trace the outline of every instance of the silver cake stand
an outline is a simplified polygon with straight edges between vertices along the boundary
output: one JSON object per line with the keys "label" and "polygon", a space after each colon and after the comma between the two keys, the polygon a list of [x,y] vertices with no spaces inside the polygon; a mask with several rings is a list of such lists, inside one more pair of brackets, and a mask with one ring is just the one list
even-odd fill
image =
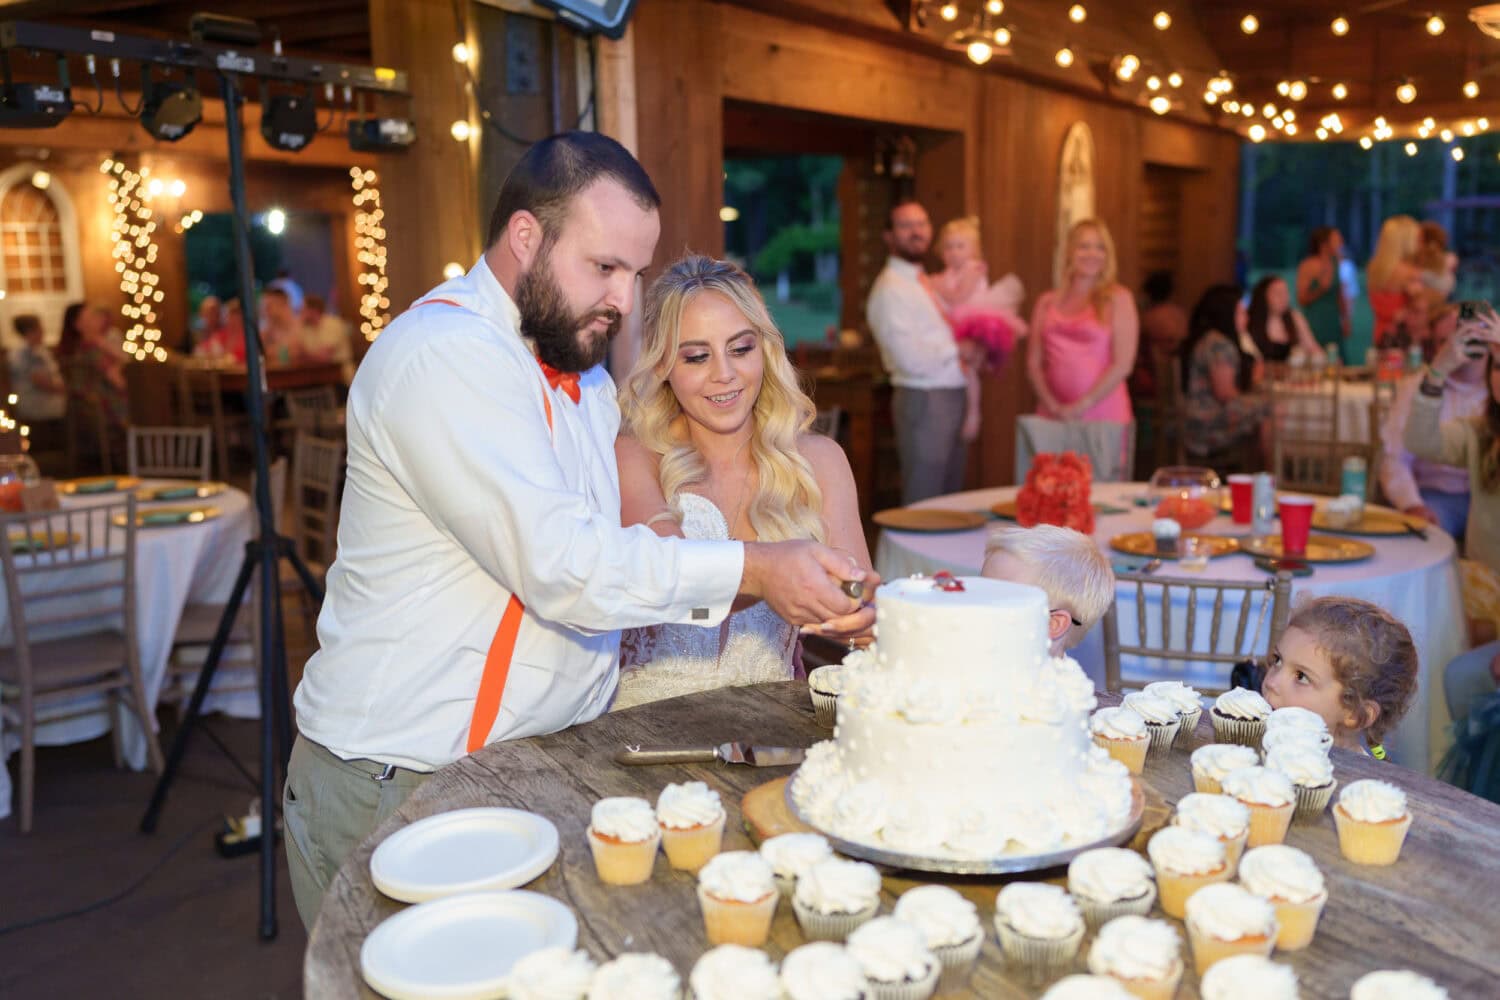
{"label": "silver cake stand", "polygon": [[1095,841],[1047,852],[1027,854],[1009,853],[989,858],[963,859],[948,857],[934,857],[905,853],[842,838],[826,831],[801,812],[792,794],[792,781],[787,781],[784,793],[789,810],[802,823],[824,835],[832,847],[842,854],[893,869],[964,875],[1010,874],[1048,869],[1064,865],[1083,852],[1096,848],[1115,846],[1129,841],[1142,825],[1144,797],[1139,778],[1132,775],[1132,802],[1126,821],[1119,829]]}

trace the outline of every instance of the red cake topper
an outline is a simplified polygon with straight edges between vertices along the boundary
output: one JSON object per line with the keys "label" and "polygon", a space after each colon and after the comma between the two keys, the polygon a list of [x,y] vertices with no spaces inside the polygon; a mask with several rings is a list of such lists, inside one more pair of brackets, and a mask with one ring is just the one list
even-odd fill
{"label": "red cake topper", "polygon": [[933,574],[934,588],[947,592],[963,592],[965,588],[964,584],[949,571],[944,570]]}

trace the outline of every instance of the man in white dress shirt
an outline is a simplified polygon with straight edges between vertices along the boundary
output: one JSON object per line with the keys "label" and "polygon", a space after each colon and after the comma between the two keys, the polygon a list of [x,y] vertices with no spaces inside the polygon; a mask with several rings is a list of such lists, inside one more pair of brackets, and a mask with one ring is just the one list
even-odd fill
{"label": "man in white dress shirt", "polygon": [[283,795],[287,848],[296,905],[309,928],[329,882],[347,855],[432,771],[490,742],[548,733],[598,717],[609,705],[618,677],[618,629],[666,622],[718,626],[739,594],[764,599],[793,625],[820,623],[831,633],[865,631],[874,612],[840,590],[841,581],[863,578],[850,558],[812,542],[744,543],[666,539],[644,526],[622,528],[614,445],[619,423],[614,383],[599,365],[622,318],[632,310],[638,275],[651,263],[660,230],[657,195],[641,165],[615,141],[593,133],[564,133],[532,146],[506,179],[492,220],[488,250],[467,274],[440,285],[392,323],[370,349],[351,386],[347,409],[348,465],[336,554],[318,624],[319,650],[310,658],[295,698],[299,731]]}
{"label": "man in white dress shirt", "polygon": [[922,264],[932,244],[932,228],[927,212],[917,201],[898,201],[890,210],[884,238],[891,255],[872,287],[867,304],[867,318],[893,385],[892,407],[902,479],[903,504],[961,489],[967,454],[961,435],[966,405],[966,383],[953,333],[927,286]]}

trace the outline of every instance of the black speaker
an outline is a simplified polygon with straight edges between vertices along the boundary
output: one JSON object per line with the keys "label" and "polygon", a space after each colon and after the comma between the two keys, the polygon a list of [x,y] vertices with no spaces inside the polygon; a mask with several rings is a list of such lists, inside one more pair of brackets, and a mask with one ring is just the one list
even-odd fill
{"label": "black speaker", "polygon": [[536,0],[540,5],[554,11],[558,19],[586,34],[601,34],[612,39],[619,39],[623,35],[628,20],[636,4],[636,0]]}
{"label": "black speaker", "polygon": [[316,106],[310,97],[298,95],[279,94],[271,97],[262,106],[261,132],[268,144],[277,149],[294,152],[303,148],[317,133]]}

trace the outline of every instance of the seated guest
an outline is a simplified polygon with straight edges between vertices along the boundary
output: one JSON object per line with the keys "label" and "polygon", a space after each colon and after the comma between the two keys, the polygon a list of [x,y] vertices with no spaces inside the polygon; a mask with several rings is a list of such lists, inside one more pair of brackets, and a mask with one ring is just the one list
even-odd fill
{"label": "seated guest", "polygon": [[1135,367],[1129,379],[1129,388],[1133,397],[1139,399],[1153,399],[1161,387],[1157,385],[1156,371],[1159,362],[1175,356],[1178,346],[1187,335],[1188,315],[1182,307],[1172,300],[1175,288],[1173,277],[1170,271],[1156,271],[1147,277],[1143,287],[1147,305],[1140,315],[1140,340]]}
{"label": "seated guest", "polygon": [[1258,282],[1252,292],[1248,315],[1248,334],[1261,359],[1267,362],[1285,362],[1297,350],[1306,355],[1321,355],[1323,350],[1301,313],[1292,307],[1290,291],[1285,280],[1272,274]]}
{"label": "seated guest", "polygon": [[[646,298],[641,355],[620,392],[622,431],[616,443],[623,525],[646,524],[662,536],[704,540],[775,541],[811,538],[848,553],[862,569],[871,567],[851,470],[840,445],[809,430],[816,408],[800,387],[780,334],[750,276],[731,262],[690,255],[668,268],[654,283]],[[621,637],[620,681],[614,709],[717,687],[791,679],[799,667],[797,630],[763,602],[738,607],[717,630],[673,623],[626,630]]]}
{"label": "seated guest", "polygon": [[301,322],[291,303],[290,295],[281,287],[272,284],[263,290],[260,301],[260,327],[258,331],[268,363],[292,364],[301,360]]}
{"label": "seated guest", "polygon": [[1216,285],[1206,291],[1193,310],[1188,336],[1179,347],[1186,423],[1185,446],[1189,458],[1200,458],[1250,445],[1259,447],[1263,454],[1269,454],[1272,425],[1268,401],[1250,391],[1253,361],[1240,345],[1237,331],[1240,326],[1240,289],[1232,285]]}
{"label": "seated guest", "polygon": [[310,362],[335,362],[347,365],[352,364],[352,354],[349,338],[348,326],[342,319],[327,312],[325,300],[319,295],[307,294],[300,315],[300,326],[298,337],[301,359]]}
{"label": "seated guest", "polygon": [[223,312],[223,325],[198,342],[193,351],[194,357],[211,358],[231,358],[243,365],[245,358],[245,333],[241,307],[238,299],[230,299],[225,305]]}
{"label": "seated guest", "polygon": [[1070,529],[1046,524],[1028,528],[1010,526],[997,529],[988,538],[981,576],[1038,587],[1047,592],[1050,610],[1049,629],[1052,655],[1057,656],[1076,646],[1106,612],[1115,598],[1115,578],[1110,564],[1091,537]]}
{"label": "seated guest", "polygon": [[43,342],[43,328],[38,317],[30,313],[14,317],[13,324],[16,333],[23,338],[24,343],[11,351],[8,359],[11,384],[17,399],[14,412],[22,421],[37,422],[60,419],[65,415],[67,394],[60,368],[50,349]]}
{"label": "seated guest", "polygon": [[[1404,513],[1431,521],[1462,542],[1468,515],[1470,484],[1467,468],[1418,459],[1404,446],[1405,431],[1421,378],[1420,374],[1401,381],[1382,429],[1383,458],[1379,465],[1380,484],[1388,501]],[[1446,391],[1442,394],[1439,415],[1440,422],[1471,419],[1482,414],[1489,397],[1484,377],[1485,361],[1469,360],[1450,375]],[[1457,306],[1444,305],[1432,325],[1434,351],[1446,345],[1457,327]]]}
{"label": "seated guest", "polygon": [[201,300],[196,314],[190,324],[190,329],[193,346],[200,342],[222,326],[224,321],[222,303],[216,296],[208,295]]}
{"label": "seated guest", "polygon": [[83,302],[70,304],[65,311],[56,356],[71,395],[99,407],[112,425],[124,427],[127,416],[126,384],[122,369],[124,361],[118,346],[109,341],[110,321],[106,311]]}
{"label": "seated guest", "polygon": [[1386,757],[1380,742],[1404,716],[1418,685],[1418,656],[1408,628],[1383,609],[1367,601],[1345,597],[1324,597],[1307,601],[1296,610],[1269,657],[1261,692],[1274,709],[1297,705],[1322,716],[1336,746]]}

